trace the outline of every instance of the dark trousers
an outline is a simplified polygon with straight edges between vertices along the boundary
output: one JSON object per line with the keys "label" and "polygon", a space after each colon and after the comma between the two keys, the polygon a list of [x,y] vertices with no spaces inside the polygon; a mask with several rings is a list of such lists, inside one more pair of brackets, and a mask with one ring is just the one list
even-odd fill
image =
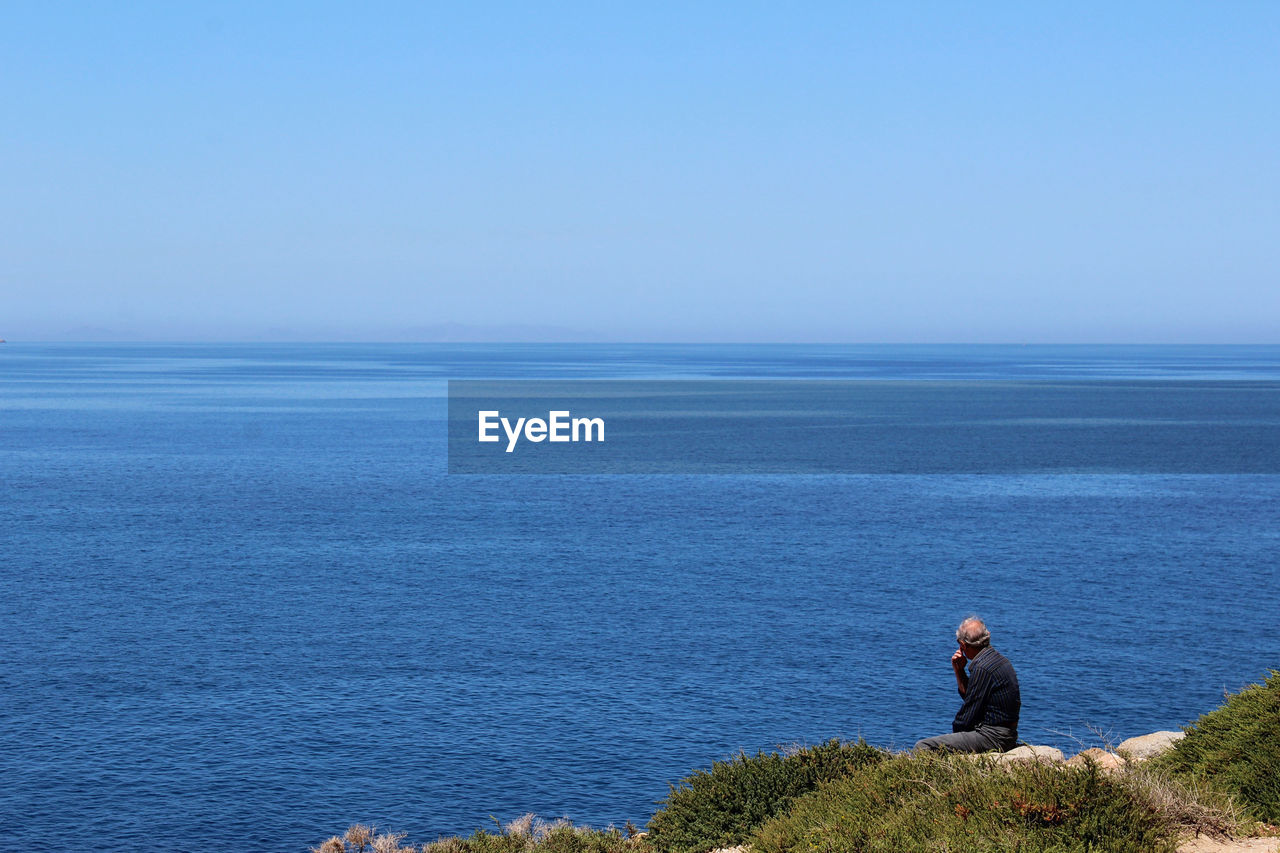
{"label": "dark trousers", "polygon": [[979,725],[974,731],[959,732],[922,739],[915,744],[915,749],[925,751],[946,751],[972,753],[995,751],[1003,752],[1013,748],[1016,743],[1017,735],[1016,730],[997,726]]}

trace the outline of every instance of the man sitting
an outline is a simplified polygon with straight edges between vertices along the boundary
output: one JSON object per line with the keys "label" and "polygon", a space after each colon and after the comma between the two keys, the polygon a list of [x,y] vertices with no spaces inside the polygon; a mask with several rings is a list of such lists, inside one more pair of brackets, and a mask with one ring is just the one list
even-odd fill
{"label": "man sitting", "polygon": [[922,739],[914,745],[917,750],[933,750],[963,752],[1007,751],[1015,746],[1020,708],[1020,693],[1016,675],[1010,662],[990,645],[990,633],[982,620],[976,617],[969,617],[962,622],[956,634],[959,648],[951,657],[959,693],[964,701],[953,722],[953,733]]}

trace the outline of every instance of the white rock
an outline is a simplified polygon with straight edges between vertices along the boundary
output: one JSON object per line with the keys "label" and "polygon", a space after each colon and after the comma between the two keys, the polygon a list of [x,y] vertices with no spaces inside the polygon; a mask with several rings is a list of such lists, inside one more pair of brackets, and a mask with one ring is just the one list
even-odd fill
{"label": "white rock", "polygon": [[1130,738],[1120,743],[1116,749],[1118,753],[1124,754],[1130,761],[1144,761],[1169,750],[1178,741],[1185,737],[1185,733],[1180,731],[1160,731],[1149,734]]}
{"label": "white rock", "polygon": [[1046,764],[1052,764],[1064,762],[1065,757],[1062,751],[1053,747],[1037,745],[1023,745],[998,756],[997,760],[1002,763],[1019,762],[1038,762]]}

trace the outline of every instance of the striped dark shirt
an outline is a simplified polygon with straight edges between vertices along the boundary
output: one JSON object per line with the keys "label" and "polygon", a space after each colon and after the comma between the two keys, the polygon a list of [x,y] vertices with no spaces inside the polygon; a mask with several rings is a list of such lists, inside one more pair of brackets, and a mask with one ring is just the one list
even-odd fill
{"label": "striped dark shirt", "polygon": [[1016,731],[1020,712],[1020,693],[1016,675],[1010,662],[993,648],[987,647],[968,663],[969,679],[963,703],[953,722],[953,732],[974,731],[980,724],[1005,727]]}

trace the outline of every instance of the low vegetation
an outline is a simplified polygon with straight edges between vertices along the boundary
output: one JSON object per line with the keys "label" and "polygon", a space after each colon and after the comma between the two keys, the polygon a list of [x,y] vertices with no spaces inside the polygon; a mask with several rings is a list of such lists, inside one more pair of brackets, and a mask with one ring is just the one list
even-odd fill
{"label": "low vegetation", "polygon": [[842,778],[885,759],[887,754],[860,741],[852,744],[833,740],[825,744],[796,750],[786,754],[772,753],[742,754],[729,761],[715,762],[709,771],[699,770],[673,787],[649,823],[649,841],[665,853],[697,853],[745,843],[757,827],[784,810],[793,799],[814,790],[820,785]]}
{"label": "low vegetation", "polygon": [[1228,696],[1221,707],[1201,717],[1187,728],[1187,734],[1172,751],[1157,759],[1158,764],[1175,774],[1216,788],[1235,797],[1254,819],[1280,825],[1280,671],[1272,671],[1265,681]]}
{"label": "low vegetation", "polygon": [[1246,688],[1189,727],[1187,736],[1167,755],[1110,772],[1089,761],[1077,766],[998,762],[991,757],[883,752],[864,743],[833,742],[782,753],[744,754],[697,772],[673,786],[643,834],[632,828],[599,830],[525,817],[498,830],[436,841],[419,848],[402,846],[403,838],[359,825],[315,848],[316,853],[591,853],[698,853],[747,843],[755,853],[894,853],[913,851],[963,851],[977,853],[1087,853],[1155,853],[1175,850],[1179,836],[1190,834],[1228,835],[1248,830],[1254,821],[1280,823],[1280,672],[1273,672],[1264,683]]}
{"label": "low vegetation", "polygon": [[800,851],[882,851],[886,853],[925,850],[976,851],[1052,851],[1066,853],[1104,850],[1110,853],[1151,853],[1174,850],[1175,827],[1143,795],[1119,776],[1109,776],[1094,765],[1071,768],[1032,763],[1001,765],[965,756],[899,755],[877,766],[824,787],[796,801],[787,813],[764,824],[752,841],[757,853],[796,853]]}

